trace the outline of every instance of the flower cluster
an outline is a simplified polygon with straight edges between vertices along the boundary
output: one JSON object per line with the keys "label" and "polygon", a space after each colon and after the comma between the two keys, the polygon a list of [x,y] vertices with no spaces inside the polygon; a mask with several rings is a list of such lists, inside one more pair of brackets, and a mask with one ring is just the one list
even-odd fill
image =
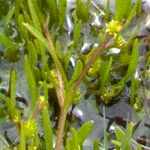
{"label": "flower cluster", "polygon": [[35,137],[37,128],[37,124],[35,120],[31,119],[25,122],[24,123],[23,128],[24,126],[24,130],[26,137]]}
{"label": "flower cluster", "polygon": [[120,47],[124,45],[126,42],[123,37],[119,35],[120,36],[114,35],[115,40],[116,44]]}
{"label": "flower cluster", "polygon": [[110,33],[109,34],[114,36],[115,43],[120,47],[124,45],[126,42],[120,34],[119,36],[119,31],[120,33],[122,28],[119,22],[117,21],[112,20],[112,21],[107,24],[106,25],[106,33]]}
{"label": "flower cluster", "polygon": [[38,107],[41,111],[43,108],[43,107],[47,106],[47,101],[46,101],[44,96],[40,95],[42,96],[39,96],[38,101]]}
{"label": "flower cluster", "polygon": [[106,32],[112,35],[115,35],[120,32],[122,28],[118,21],[115,21],[113,20],[107,24],[106,25]]}
{"label": "flower cluster", "polygon": [[15,123],[17,123],[21,120],[20,119],[18,115],[15,115],[13,119],[14,124]]}

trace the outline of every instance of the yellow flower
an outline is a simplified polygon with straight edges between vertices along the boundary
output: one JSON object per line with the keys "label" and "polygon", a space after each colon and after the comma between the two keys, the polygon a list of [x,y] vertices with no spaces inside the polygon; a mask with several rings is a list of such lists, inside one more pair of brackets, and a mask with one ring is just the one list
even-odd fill
{"label": "yellow flower", "polygon": [[97,60],[93,66],[89,69],[88,74],[90,77],[96,77],[97,76],[99,71],[102,64],[102,63],[101,59],[97,59]]}
{"label": "yellow flower", "polygon": [[37,125],[35,120],[31,119],[32,120],[29,120],[25,122],[24,123],[24,127],[23,125],[24,129],[24,130],[26,137],[35,137],[37,128]]}
{"label": "yellow flower", "polygon": [[114,38],[116,38],[116,43],[119,47],[123,46],[126,42],[123,37],[119,35],[117,38],[117,35],[114,35]]}
{"label": "yellow flower", "polygon": [[44,96],[40,95],[42,96],[39,96],[38,101],[38,107],[41,111],[46,105],[47,107],[47,101],[46,101]]}
{"label": "yellow flower", "polygon": [[15,123],[18,123],[19,121],[20,120],[18,115],[15,115],[13,119],[14,124]]}
{"label": "yellow flower", "polygon": [[120,32],[122,28],[118,21],[115,21],[113,20],[107,24],[106,25],[106,32],[112,35],[114,35],[119,32]]}

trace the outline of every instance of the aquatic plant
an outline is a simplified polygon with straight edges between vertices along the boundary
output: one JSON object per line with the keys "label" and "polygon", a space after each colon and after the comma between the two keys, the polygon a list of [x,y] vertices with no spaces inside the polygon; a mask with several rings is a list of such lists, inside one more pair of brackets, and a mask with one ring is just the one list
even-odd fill
{"label": "aquatic plant", "polygon": [[[1,20],[3,32],[0,32],[0,43],[4,46],[3,57],[13,64],[18,61],[23,61],[23,65],[25,72],[30,95],[30,100],[23,112],[17,107],[16,90],[18,78],[15,68],[10,71],[10,81],[8,94],[4,95],[0,93],[0,97],[7,107],[6,113],[10,120],[14,123],[18,133],[19,138],[19,143],[15,147],[22,150],[29,149],[45,149],[49,150],[55,148],[55,150],[59,150],[63,148],[67,150],[78,149],[83,149],[83,144],[94,127],[93,121],[86,122],[79,129],[70,128],[67,119],[68,110],[71,106],[79,103],[82,91],[81,85],[84,84],[88,88],[89,93],[93,93],[97,96],[99,100],[107,104],[113,103],[122,91],[127,81],[134,77],[138,63],[138,54],[139,41],[136,37],[134,31],[129,40],[124,38],[124,33],[131,22],[135,15],[140,16],[141,12],[140,0],[137,0],[133,7],[131,0],[125,1],[116,0],[116,12],[114,16],[110,16],[109,7],[110,4],[108,0],[105,18],[106,24],[102,29],[96,28],[97,34],[92,38],[99,44],[88,49],[90,50],[85,54],[80,53],[82,43],[87,40],[84,35],[84,29],[87,28],[89,33],[89,38],[92,34],[92,27],[89,26],[91,15],[92,14],[90,9],[91,1],[89,0],[84,4],[82,0],[77,0],[75,10],[68,12],[67,4],[67,0],[47,0],[42,2],[38,0],[31,0],[25,1],[13,0],[9,1],[10,9],[5,17]],[[117,140],[112,141],[115,146],[119,149],[129,149],[130,145],[131,134],[133,130],[133,125],[131,122],[127,127],[126,135],[119,127],[115,131]],[[137,81],[134,79],[131,84],[131,96],[130,103],[138,110],[140,110],[140,100],[135,100],[134,92],[136,87],[139,87]],[[66,13],[70,13],[69,15],[74,21],[74,27],[73,36],[69,42],[70,32],[65,23]],[[12,38],[7,33],[13,24],[19,38]],[[122,69],[120,81],[116,80],[111,75],[111,71],[116,73]],[[109,52],[113,48],[119,48],[121,51],[117,58]],[[71,58],[75,58],[74,62],[75,64],[70,73],[71,63]],[[107,144],[106,129],[105,127],[105,138],[104,143],[106,149],[108,148]],[[99,144],[96,140],[94,143],[94,149],[99,149]],[[39,135],[40,128],[44,134],[42,139]],[[121,59],[125,55],[128,60]],[[90,82],[92,78],[96,82]],[[125,7],[127,11],[122,11]],[[52,128],[57,125],[57,129]]]}

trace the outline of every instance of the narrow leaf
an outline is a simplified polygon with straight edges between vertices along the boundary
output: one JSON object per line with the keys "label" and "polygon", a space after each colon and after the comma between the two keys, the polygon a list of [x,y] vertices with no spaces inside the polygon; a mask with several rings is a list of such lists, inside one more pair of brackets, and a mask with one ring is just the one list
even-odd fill
{"label": "narrow leaf", "polygon": [[130,0],[123,1],[121,0],[116,0],[116,9],[115,16],[115,20],[119,20],[120,21],[124,19],[128,18],[129,15],[131,11],[132,7],[132,1]]}
{"label": "narrow leaf", "polygon": [[81,127],[77,132],[78,140],[80,145],[84,144],[83,143],[90,133],[92,131],[94,123],[93,121],[89,121],[89,122],[84,123]]}
{"label": "narrow leaf", "polygon": [[76,66],[75,66],[73,74],[71,79],[68,84],[70,85],[68,85],[70,89],[71,87],[74,83],[76,79],[77,80],[81,73],[83,68],[83,64],[82,64],[81,60],[77,60]]}
{"label": "narrow leaf", "polygon": [[27,55],[26,57],[25,55],[24,66],[27,78],[28,84],[30,91],[30,98],[31,98],[30,102],[31,112],[33,111],[36,103],[37,97],[37,91],[35,78],[30,65],[29,62]]}
{"label": "narrow leaf", "polygon": [[77,3],[77,7],[76,12],[78,19],[82,20],[83,21],[88,21],[90,16],[90,10],[89,12],[90,8],[90,0],[87,0],[87,2],[85,5],[84,2],[81,0],[77,0],[76,3]]}
{"label": "narrow leaf", "polygon": [[67,139],[67,143],[65,149],[66,150],[77,150],[78,148],[78,142],[77,131],[73,128],[71,128],[71,134],[72,132],[71,138],[69,138]]}
{"label": "narrow leaf", "polygon": [[59,18],[59,26],[61,27],[65,21],[66,12],[67,2],[66,0],[59,0],[58,11],[59,9],[59,16],[58,14]]}
{"label": "narrow leaf", "polygon": [[46,40],[40,32],[38,31],[33,27],[27,23],[23,23],[23,25],[37,38],[41,43],[42,41],[42,43],[49,51],[49,52],[53,59],[55,63],[59,69],[61,73],[62,77],[64,81],[65,84],[67,81],[66,75],[63,69],[62,65],[59,60],[56,53],[52,47],[49,47],[49,46]]}
{"label": "narrow leaf", "polygon": [[0,43],[4,45],[6,47],[14,47],[14,46],[11,40],[9,40],[9,38],[3,34],[1,32],[0,35]]}
{"label": "narrow leaf", "polygon": [[117,140],[122,142],[124,139],[125,134],[121,128],[120,127],[116,127],[115,132],[115,133]]}
{"label": "narrow leaf", "polygon": [[99,150],[99,141],[98,140],[94,140],[93,149],[94,150]]}
{"label": "narrow leaf", "polygon": [[121,142],[116,140],[111,140],[112,144],[116,146],[116,148],[120,150],[121,146]]}
{"label": "narrow leaf", "polygon": [[23,122],[21,124],[21,135],[20,139],[21,137],[19,148],[19,150],[26,150],[26,140],[24,131]]}
{"label": "narrow leaf", "polygon": [[14,101],[15,104],[16,92],[16,74],[15,70],[11,70],[10,75],[10,97],[12,101]]}
{"label": "narrow leaf", "polygon": [[29,58],[30,65],[34,65],[36,63],[37,59],[37,52],[34,45],[31,41],[28,41],[27,45],[28,51],[28,60]]}
{"label": "narrow leaf", "polygon": [[110,0],[107,0],[107,3],[105,11],[105,16],[104,17],[105,21],[109,21],[110,15]]}
{"label": "narrow leaf", "polygon": [[124,26],[124,29],[126,29],[130,24],[133,18],[138,7],[139,1],[141,0],[136,0],[136,1],[131,11],[130,10],[130,14],[129,14],[126,22]]}
{"label": "narrow leaf", "polygon": [[33,22],[36,29],[41,33],[42,33],[40,25],[40,23],[36,14],[36,12],[34,8],[34,6],[32,2],[32,0],[28,0],[28,3],[30,10]]}
{"label": "narrow leaf", "polygon": [[110,70],[112,65],[113,60],[112,57],[111,57],[107,67],[103,73],[103,76],[101,76],[101,80],[100,85],[101,83],[101,89],[103,95],[104,93],[104,91],[106,83],[108,79]]}
{"label": "narrow leaf", "polygon": [[8,13],[5,18],[3,22],[4,27],[6,28],[6,27],[10,21],[15,11],[15,7],[12,7],[12,8]]}
{"label": "narrow leaf", "polygon": [[137,39],[136,39],[133,44],[132,52],[130,56],[130,60],[127,72],[123,80],[126,80],[135,73],[138,62],[138,58],[139,54],[138,51],[139,43]]}
{"label": "narrow leaf", "polygon": [[131,122],[132,123],[130,123],[127,125],[125,137],[122,145],[122,150],[126,150],[130,149],[130,142],[132,137],[133,131],[135,124]]}
{"label": "narrow leaf", "polygon": [[44,108],[42,111],[42,117],[43,123],[44,137],[45,142],[46,146],[46,150],[52,150],[53,148],[53,140],[52,131],[52,127],[49,115],[48,109],[49,108],[45,107]]}
{"label": "narrow leaf", "polygon": [[18,19],[18,27],[22,36],[23,39],[27,42],[29,38],[27,29],[25,28],[24,27],[22,23],[23,21],[24,23],[24,18],[22,14],[20,14],[17,19]]}
{"label": "narrow leaf", "polygon": [[10,97],[7,97],[6,102],[7,107],[8,109],[9,115],[11,119],[15,118],[16,108],[16,74],[15,70],[11,70],[10,75],[10,92],[9,90],[10,94]]}
{"label": "narrow leaf", "polygon": [[59,42],[60,41],[56,41],[56,52],[59,59],[62,59],[63,56],[61,46]]}
{"label": "narrow leaf", "polygon": [[56,23],[57,21],[57,1],[55,0],[46,0],[48,6],[48,10],[50,14],[51,22],[52,23]]}
{"label": "narrow leaf", "polygon": [[74,27],[75,25],[74,29],[73,38],[74,44],[73,42],[73,47],[76,48],[78,47],[79,40],[81,35],[82,27],[82,21],[81,20],[79,21],[76,20],[75,23]]}
{"label": "narrow leaf", "polygon": [[41,42],[42,42],[45,47],[49,47],[46,40],[40,32],[29,24],[27,23],[23,23],[23,24],[35,37]]}

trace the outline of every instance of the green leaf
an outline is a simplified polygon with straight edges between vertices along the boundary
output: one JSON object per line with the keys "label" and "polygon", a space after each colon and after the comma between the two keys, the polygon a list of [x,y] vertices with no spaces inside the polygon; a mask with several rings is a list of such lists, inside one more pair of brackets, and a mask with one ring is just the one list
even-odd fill
{"label": "green leaf", "polygon": [[67,2],[66,0],[59,0],[58,9],[59,13],[58,18],[59,16],[59,26],[61,27],[65,21],[66,12]]}
{"label": "green leaf", "polygon": [[11,9],[6,16],[3,22],[3,25],[5,29],[6,27],[9,23],[15,11],[15,7],[12,7]]}
{"label": "green leaf", "polygon": [[29,16],[29,13],[28,15],[27,11],[24,10],[23,12],[23,16],[25,21],[26,22],[32,25],[33,25],[33,22]]}
{"label": "green leaf", "polygon": [[68,84],[68,87],[71,88],[74,83],[79,77],[80,76],[83,69],[83,62],[82,64],[81,60],[77,60],[76,66],[75,66],[73,74],[71,79]]}
{"label": "green leaf", "polygon": [[137,11],[137,16],[140,17],[142,13],[142,0],[138,0],[137,8],[136,13]]}
{"label": "green leaf", "polygon": [[12,41],[6,36],[4,34],[0,33],[0,43],[4,45],[6,47],[14,47],[14,45]]}
{"label": "green leaf", "polygon": [[49,51],[49,52],[53,59],[55,63],[59,69],[63,78],[65,84],[67,81],[66,75],[63,69],[62,65],[59,60],[55,51],[51,46],[50,48],[46,40],[40,32],[33,27],[27,23],[23,23],[24,26],[38,39]]}
{"label": "green leaf", "polygon": [[85,140],[88,136],[92,130],[94,125],[94,122],[93,121],[89,121],[89,122],[84,123],[79,129],[77,132],[78,142],[81,146]]}
{"label": "green leaf", "polygon": [[69,63],[71,55],[71,51],[67,51],[64,55],[63,58],[65,66],[66,71],[67,70],[69,66]]}
{"label": "green leaf", "polygon": [[42,111],[42,117],[43,123],[44,137],[45,142],[46,146],[46,150],[52,150],[53,148],[53,138],[52,131],[52,127],[49,115],[48,109],[49,108],[45,107],[44,108]]}
{"label": "green leaf", "polygon": [[99,150],[99,141],[98,140],[94,140],[93,149],[94,150]]}
{"label": "green leaf", "polygon": [[105,14],[104,19],[106,20],[104,21],[109,21],[110,15],[110,0],[107,0],[107,4],[104,12]]}
{"label": "green leaf", "polygon": [[22,0],[15,0],[15,21],[19,20],[18,19],[18,17],[20,13],[20,11]]}
{"label": "green leaf", "polygon": [[117,140],[123,142],[125,135],[125,134],[121,128],[120,127],[116,127],[115,132],[115,133]]}
{"label": "green leaf", "polygon": [[40,25],[40,23],[36,14],[36,12],[34,8],[34,6],[32,2],[32,0],[28,0],[28,3],[31,14],[34,25],[37,30],[41,33],[42,33]]}
{"label": "green leaf", "polygon": [[74,26],[73,40],[74,44],[73,42],[73,47],[76,48],[78,47],[78,44],[80,39],[82,28],[82,22],[83,21],[79,20],[80,21],[76,20]]}
{"label": "green leaf", "polygon": [[13,120],[17,117],[15,116],[20,117],[20,114],[16,107],[16,74],[15,70],[11,70],[10,75],[10,92],[9,90],[10,94],[10,97],[7,97],[6,102],[6,103],[8,110],[10,118],[11,119]]}
{"label": "green leaf", "polygon": [[21,134],[20,141],[19,150],[26,150],[26,141],[24,129],[23,125],[23,121],[21,124]]}
{"label": "green leaf", "polygon": [[19,50],[13,46],[14,47],[7,47],[4,51],[4,57],[10,61],[14,62],[19,60]]}
{"label": "green leaf", "polygon": [[[126,50],[130,49],[130,46],[133,44],[136,37],[139,31],[138,32],[138,28],[134,28],[132,32],[131,31],[131,36],[129,38],[127,43],[125,47],[125,51]],[[123,57],[124,57],[124,56],[123,55]]]}
{"label": "green leaf", "polygon": [[37,61],[37,52],[34,45],[31,41],[28,41],[27,45],[28,53],[28,58],[31,66],[35,66],[34,65]]}
{"label": "green leaf", "polygon": [[124,140],[122,144],[122,150],[126,150],[130,149],[130,143],[132,136],[135,124],[132,122],[130,122],[127,126]]}
{"label": "green leaf", "polygon": [[56,45],[55,43],[56,47],[55,45],[56,49],[56,52],[59,59],[62,59],[63,57],[61,46],[59,42],[60,41],[56,41]]}
{"label": "green leaf", "polygon": [[101,88],[102,94],[104,94],[104,90],[106,85],[106,83],[108,79],[110,70],[112,65],[113,59],[112,57],[111,57],[107,67],[103,73],[102,77],[101,75],[101,80],[100,85],[101,83]]}
{"label": "green leaf", "polygon": [[39,54],[42,58],[42,60],[45,60],[46,55],[45,46],[43,45],[44,44],[38,41],[40,40],[36,39],[35,38],[34,43],[38,56]]}
{"label": "green leaf", "polygon": [[85,21],[88,21],[90,16],[90,10],[89,12],[90,8],[90,0],[87,0],[87,2],[85,5],[84,2],[81,0],[77,0],[76,3],[77,3],[77,7],[76,12],[78,19]]}
{"label": "green leaf", "polygon": [[142,150],[142,146],[139,144],[138,143],[137,150]]}
{"label": "green leaf", "polygon": [[0,43],[2,43],[6,48],[4,52],[4,57],[10,61],[12,61],[13,62],[18,60],[19,58],[19,51],[15,46],[13,42],[7,37],[3,34],[1,32],[0,35]]}
{"label": "green leaf", "polygon": [[121,142],[116,140],[111,140],[112,144],[116,146],[118,150],[120,150],[121,146]]}
{"label": "green leaf", "polygon": [[130,0],[122,1],[124,0],[116,0],[116,7],[115,18],[114,16],[115,20],[116,20],[120,21],[124,19],[128,18],[129,15],[132,9],[132,1]]}
{"label": "green leaf", "polygon": [[27,78],[28,84],[30,91],[30,99],[31,97],[30,101],[31,113],[33,111],[37,100],[37,91],[35,78],[30,65],[29,62],[28,58],[26,55],[24,61],[24,66]]}
{"label": "green leaf", "polygon": [[57,17],[58,19],[57,14],[58,16],[57,11],[58,11],[57,6],[57,1],[55,0],[46,0],[48,6],[48,10],[50,14],[50,19],[51,23],[56,23],[57,21]]}
{"label": "green leaf", "polygon": [[27,29],[25,28],[24,27],[22,23],[23,21],[24,23],[24,18],[22,14],[20,14],[17,19],[18,19],[18,27],[22,36],[23,39],[27,42],[29,38]]}
{"label": "green leaf", "polygon": [[132,104],[132,106],[135,102],[135,94],[137,90],[138,86],[137,88],[137,84],[139,79],[135,78],[134,79],[134,74],[131,81],[131,86],[130,91],[131,95],[130,93],[130,104]]}
{"label": "green leaf", "polygon": [[77,131],[73,128],[71,128],[71,134],[72,132],[71,138],[67,138],[67,143],[65,149],[66,150],[78,150],[78,142]]}
{"label": "green leaf", "polygon": [[49,47],[49,46],[46,40],[40,32],[29,24],[27,23],[23,23],[23,24],[35,37],[41,42],[42,42],[45,47]]}
{"label": "green leaf", "polygon": [[10,75],[10,97],[13,102],[14,100],[14,105],[15,105],[16,91],[16,74],[15,70],[11,70]]}
{"label": "green leaf", "polygon": [[136,0],[136,1],[131,11],[130,10],[130,15],[129,13],[126,23],[125,21],[124,29],[126,29],[130,24],[133,18],[138,7],[139,3],[140,0]]}
{"label": "green leaf", "polygon": [[50,48],[46,40],[40,32],[36,29],[27,23],[23,23],[23,24],[36,38],[47,48],[48,48],[51,55],[54,61],[58,58],[55,57],[57,57],[53,49],[51,49],[51,46]]}
{"label": "green leaf", "polygon": [[135,73],[137,67],[138,61],[139,52],[138,54],[139,49],[138,51],[139,43],[137,39],[135,40],[134,41],[132,51],[131,56],[130,54],[130,59],[127,72],[124,78],[122,79],[126,81],[127,79]]}

